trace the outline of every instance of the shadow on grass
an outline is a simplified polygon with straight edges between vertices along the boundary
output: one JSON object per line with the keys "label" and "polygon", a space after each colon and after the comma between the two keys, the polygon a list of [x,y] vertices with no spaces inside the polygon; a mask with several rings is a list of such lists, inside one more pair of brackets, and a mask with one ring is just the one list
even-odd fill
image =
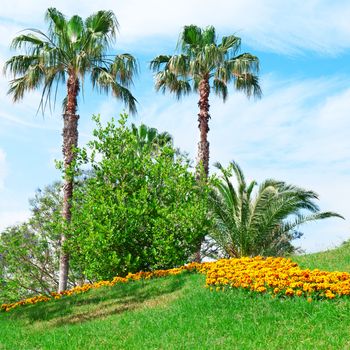
{"label": "shadow on grass", "polygon": [[153,307],[165,304],[178,296],[186,283],[186,277],[189,274],[185,272],[179,275],[149,280],[144,280],[122,284],[118,284],[113,287],[104,287],[81,294],[62,298],[59,300],[55,300],[17,309],[13,311],[10,317],[16,319],[21,319],[31,324],[36,323],[52,327],[84,322],[117,314],[145,307]]}

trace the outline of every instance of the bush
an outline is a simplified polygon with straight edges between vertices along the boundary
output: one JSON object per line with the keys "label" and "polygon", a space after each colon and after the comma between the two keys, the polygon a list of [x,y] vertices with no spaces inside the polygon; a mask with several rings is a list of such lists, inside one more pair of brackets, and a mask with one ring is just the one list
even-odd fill
{"label": "bush", "polygon": [[82,187],[75,190],[72,213],[72,219],[68,243],[72,263],[79,265],[89,279],[107,279],[112,277],[142,270],[163,269],[183,265],[194,252],[207,230],[207,187],[198,184],[190,170],[189,161],[172,147],[171,143],[159,142],[155,148],[154,143],[141,142],[132,128],[127,127],[127,116],[122,115],[117,126],[113,120],[103,128],[98,117],[94,117],[97,127],[94,133],[95,139],[88,143],[88,147],[77,151],[77,169],[92,168],[93,175],[87,179]]}

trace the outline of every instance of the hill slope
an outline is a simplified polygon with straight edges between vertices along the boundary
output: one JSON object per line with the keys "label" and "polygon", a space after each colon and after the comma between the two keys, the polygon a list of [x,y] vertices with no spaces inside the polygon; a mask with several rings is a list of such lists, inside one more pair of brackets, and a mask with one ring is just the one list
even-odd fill
{"label": "hill slope", "polygon": [[301,267],[305,268],[316,269],[331,271],[343,271],[350,272],[350,241],[347,241],[337,248],[323,252],[298,256],[293,257],[293,260],[298,263]]}
{"label": "hill slope", "polygon": [[[233,290],[216,292],[205,288],[205,277],[196,273],[185,272],[180,275],[144,281],[140,281],[92,290],[85,294],[77,295],[59,300],[15,309],[10,312],[0,314],[0,349],[156,349],[326,349],[343,349],[350,348],[348,333],[350,326],[350,298],[329,301],[309,302],[304,298],[273,299],[268,295],[258,295],[240,290]],[[332,270],[340,270],[347,266],[350,253],[350,244],[333,251],[295,258],[301,265],[315,264],[309,267],[328,268]]]}

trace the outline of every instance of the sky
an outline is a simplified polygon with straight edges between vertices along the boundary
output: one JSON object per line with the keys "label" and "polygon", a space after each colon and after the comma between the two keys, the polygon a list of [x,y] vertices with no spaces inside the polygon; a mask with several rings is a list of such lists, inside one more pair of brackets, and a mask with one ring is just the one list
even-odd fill
{"label": "sky", "polygon": [[[78,14],[84,18],[101,9],[113,10],[121,26],[113,53],[130,53],[138,59],[140,72],[131,89],[138,102],[138,113],[131,121],[137,124],[142,122],[173,135],[175,144],[195,159],[198,139],[197,120],[197,95],[193,94],[178,101],[169,94],[163,95],[155,91],[153,74],[148,68],[150,61],[159,54],[174,54],[178,36],[184,25],[194,24],[203,27],[213,24],[220,40],[222,36],[234,34],[242,39],[242,52],[250,52],[260,58],[260,84],[264,93],[260,100],[248,99],[230,87],[228,100],[224,103],[214,96],[210,96],[211,114],[209,138],[211,172],[215,171],[212,165],[218,160],[225,166],[233,159],[240,164],[248,180],[262,181],[267,178],[273,178],[318,192],[320,210],[339,212],[346,220],[334,218],[306,225],[300,228],[305,235],[294,243],[306,252],[315,252],[335,247],[350,238],[350,133],[350,2],[346,0],[297,0],[215,0],[215,8],[211,0],[179,0],[172,2],[157,0],[53,1],[39,0],[35,1],[13,0],[2,3],[0,11],[0,70],[6,60],[18,53],[9,49],[11,41],[21,30],[28,28],[47,29],[44,17],[47,8],[55,7],[68,17]],[[21,102],[14,104],[7,93],[10,77],[1,74],[0,82],[0,230],[27,219],[29,215],[28,199],[34,196],[34,191],[61,178],[54,161],[61,159],[62,129],[61,104],[59,100],[55,109],[37,114],[41,91],[28,94]],[[79,145],[83,146],[91,137],[93,126],[91,115],[99,113],[105,121],[122,113],[125,107],[111,96],[92,93],[88,86],[79,100]],[[66,86],[61,86],[59,97],[64,95]]]}

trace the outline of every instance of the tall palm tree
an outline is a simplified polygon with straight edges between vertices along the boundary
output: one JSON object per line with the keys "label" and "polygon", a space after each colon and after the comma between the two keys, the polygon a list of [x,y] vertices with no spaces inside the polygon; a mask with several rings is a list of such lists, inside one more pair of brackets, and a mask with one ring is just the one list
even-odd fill
{"label": "tall palm tree", "polygon": [[[122,100],[133,114],[136,110],[136,100],[128,89],[137,70],[136,60],[129,54],[123,54],[115,56],[109,55],[108,51],[115,38],[119,26],[113,11],[99,11],[84,20],[76,15],[68,19],[60,12],[54,8],[49,8],[46,13],[46,19],[49,24],[48,33],[35,29],[30,29],[12,40],[12,49],[24,49],[25,53],[14,56],[5,63],[4,71],[12,73],[14,77],[10,82],[9,94],[13,95],[14,102],[22,99],[26,91],[42,88],[42,95],[39,107],[44,110],[53,94],[56,99],[56,93],[59,83],[66,83],[67,94],[64,101],[63,154],[65,173],[63,192],[64,200],[62,214],[65,221],[69,224],[71,216],[71,201],[73,190],[73,178],[69,170],[74,160],[74,150],[78,143],[78,130],[77,99],[86,74],[90,76],[93,87],[103,92],[112,92],[115,97]],[[62,233],[61,238],[61,250],[59,280],[59,291],[66,290],[69,264],[69,257],[64,248],[66,234]]]}
{"label": "tall palm tree", "polygon": [[[236,257],[261,255],[265,256],[280,255],[293,252],[295,248],[291,243],[292,239],[299,238],[303,234],[297,230],[299,226],[308,222],[333,217],[345,218],[335,212],[320,212],[314,200],[319,198],[316,193],[283,182],[270,179],[264,181],[255,193],[254,189],[257,184],[254,180],[247,185],[243,172],[236,162],[231,162],[228,169],[224,169],[220,163],[216,163],[216,167],[221,171],[221,181],[217,182],[211,196],[210,201],[211,214],[214,221],[214,228],[210,235],[223,254],[228,257]],[[233,185],[230,179],[234,173],[238,186]]]}
{"label": "tall palm tree", "polygon": [[[257,76],[259,65],[258,58],[249,53],[237,54],[240,49],[241,39],[233,35],[225,37],[218,44],[214,26],[202,29],[194,25],[185,26],[180,36],[177,48],[182,52],[177,55],[160,55],[150,62],[150,68],[156,72],[155,79],[155,86],[157,91],[161,90],[164,94],[167,89],[179,98],[193,91],[198,92],[199,96],[198,104],[199,108],[198,120],[199,124],[200,138],[198,145],[198,153],[197,162],[203,166],[205,178],[209,175],[209,143],[207,139],[209,128],[208,123],[210,118],[209,111],[209,96],[211,89],[225,101],[228,95],[228,85],[231,81],[237,90],[243,91],[248,97],[252,96],[261,97],[261,91]],[[201,176],[199,171],[197,177]]]}

